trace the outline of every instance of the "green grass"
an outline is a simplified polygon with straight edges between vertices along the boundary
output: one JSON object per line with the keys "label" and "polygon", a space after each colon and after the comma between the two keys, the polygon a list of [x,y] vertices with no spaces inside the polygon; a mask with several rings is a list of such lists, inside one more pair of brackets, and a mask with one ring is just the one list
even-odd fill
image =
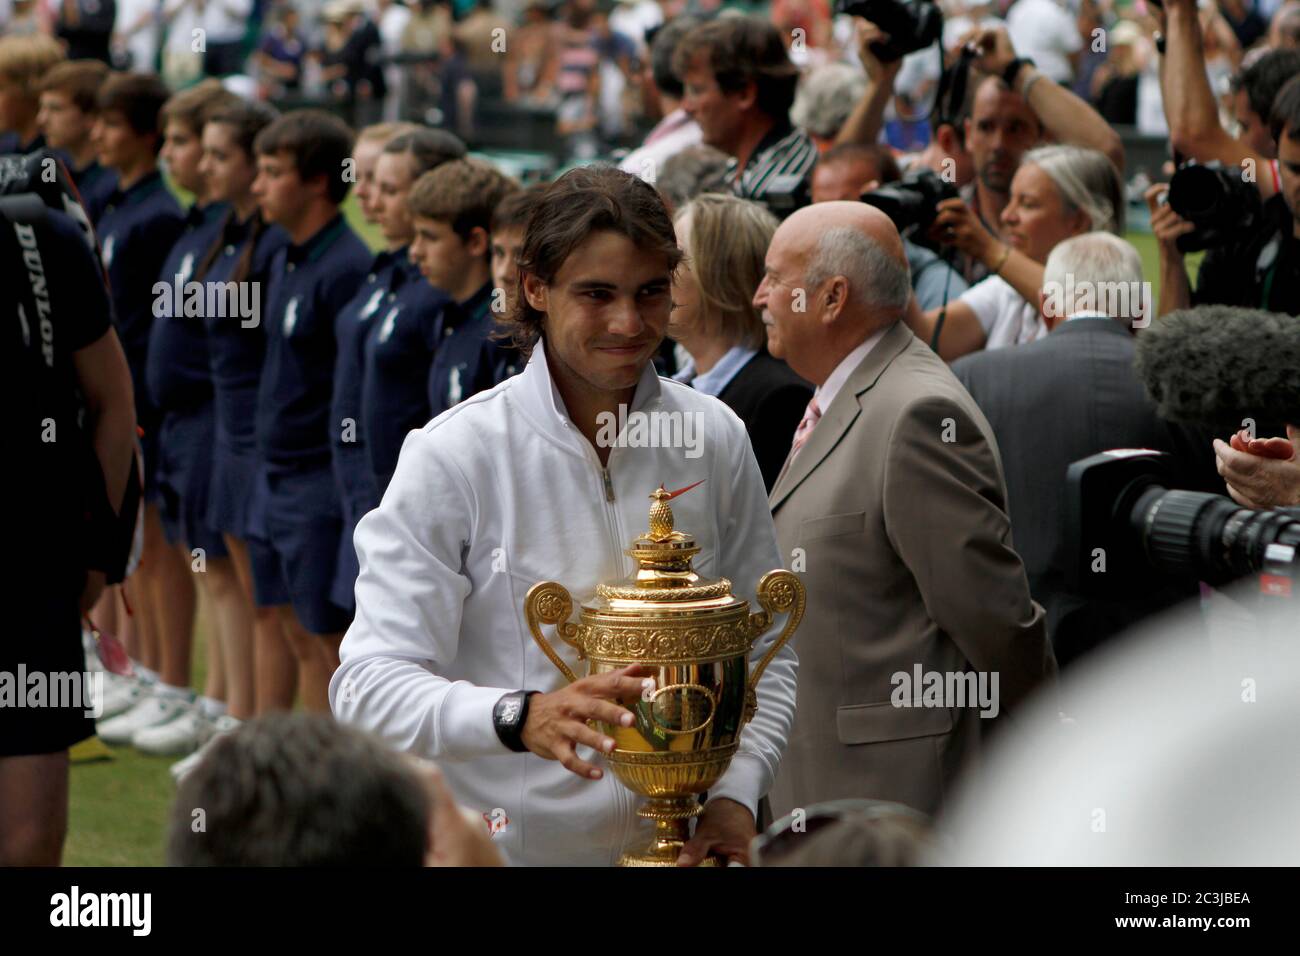
{"label": "green grass", "polygon": [[[113,757],[71,766],[69,824],[63,863],[72,866],[161,866],[164,862],[165,826],[176,791],[168,769],[180,757],[157,757],[145,755],[128,746],[110,748]],[[203,689],[207,673],[206,628],[209,620],[204,602],[200,599],[196,622],[191,671],[191,687]]]}

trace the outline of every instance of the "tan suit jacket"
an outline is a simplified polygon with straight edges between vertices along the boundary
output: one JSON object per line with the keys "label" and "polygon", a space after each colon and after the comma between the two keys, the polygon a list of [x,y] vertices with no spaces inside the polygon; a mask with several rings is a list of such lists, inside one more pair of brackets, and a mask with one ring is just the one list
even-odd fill
{"label": "tan suit jacket", "polygon": [[[1032,602],[1021,560],[1012,547],[1001,462],[991,427],[947,366],[900,321],[885,333],[838,392],[798,454],[787,462],[770,496],[782,556],[808,587],[808,605],[803,623],[793,639],[800,661],[795,723],[770,800],[777,816],[817,802],[846,797],[874,797],[902,802],[930,814],[941,810],[957,773],[978,750],[981,738],[1056,669],[1040,606]],[[915,685],[917,664],[922,673],[996,672],[998,717],[986,718],[974,699],[961,706],[895,706],[890,696],[920,701],[923,687]],[[893,677],[901,672],[913,683],[911,690]]]}

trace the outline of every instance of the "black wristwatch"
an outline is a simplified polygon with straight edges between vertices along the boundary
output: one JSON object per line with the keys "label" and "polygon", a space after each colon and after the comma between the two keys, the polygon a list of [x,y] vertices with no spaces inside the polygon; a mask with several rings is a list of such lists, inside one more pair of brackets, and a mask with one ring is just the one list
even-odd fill
{"label": "black wristwatch", "polygon": [[503,695],[495,704],[492,715],[494,728],[499,738],[506,747],[515,752],[525,752],[529,749],[522,742],[522,732],[527,718],[531,696],[540,692],[520,690]]}
{"label": "black wristwatch", "polygon": [[1153,35],[1154,44],[1158,54],[1162,56],[1166,54],[1166,39],[1162,32],[1156,30]]}
{"label": "black wristwatch", "polygon": [[1021,68],[1026,65],[1032,66],[1036,66],[1035,61],[1030,58],[1017,57],[1011,61],[1003,72],[1002,78],[1006,85],[1014,91],[1016,89],[1015,82],[1017,76]]}

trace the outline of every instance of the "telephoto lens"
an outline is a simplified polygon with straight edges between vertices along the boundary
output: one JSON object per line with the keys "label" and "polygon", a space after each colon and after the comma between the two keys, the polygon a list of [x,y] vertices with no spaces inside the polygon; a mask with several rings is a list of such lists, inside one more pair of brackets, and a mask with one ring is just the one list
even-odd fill
{"label": "telephoto lens", "polygon": [[1154,484],[1140,496],[1131,513],[1131,524],[1141,537],[1143,547],[1152,565],[1172,574],[1197,578],[1213,585],[1224,584],[1264,568],[1269,545],[1278,545],[1290,550],[1289,563],[1295,563],[1300,549],[1300,520],[1284,511],[1256,511],[1240,507],[1229,498],[1202,492],[1166,489]]}

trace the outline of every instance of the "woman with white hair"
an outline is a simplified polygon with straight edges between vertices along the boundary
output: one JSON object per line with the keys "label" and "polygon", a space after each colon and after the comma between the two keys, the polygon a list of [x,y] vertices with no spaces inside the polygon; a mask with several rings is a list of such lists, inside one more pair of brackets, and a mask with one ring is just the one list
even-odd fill
{"label": "woman with white hair", "polygon": [[990,275],[943,308],[923,312],[913,304],[907,321],[919,337],[932,344],[937,336],[937,351],[947,362],[975,350],[1021,344],[1041,337],[1049,331],[1039,312],[1039,295],[1043,282],[1043,265],[1052,249],[1066,238],[1101,229],[1121,236],[1124,230],[1125,199],[1120,174],[1101,151],[1055,144],[1026,152],[1011,184],[1011,199],[1001,217],[1002,231],[997,237],[987,230],[967,204],[958,198],[941,202],[935,228],[947,231],[948,241],[989,268]]}

